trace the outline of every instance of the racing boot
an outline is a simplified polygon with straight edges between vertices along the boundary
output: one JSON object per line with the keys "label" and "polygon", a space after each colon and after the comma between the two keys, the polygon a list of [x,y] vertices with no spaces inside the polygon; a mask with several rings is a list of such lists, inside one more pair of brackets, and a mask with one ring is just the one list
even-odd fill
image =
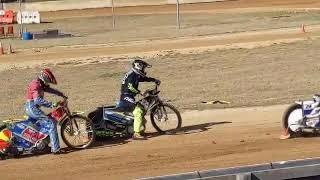
{"label": "racing boot", "polygon": [[145,140],[148,139],[144,136],[140,134],[142,133],[136,132],[135,132],[132,137],[133,140]]}
{"label": "racing boot", "polygon": [[284,134],[282,134],[279,138],[282,140],[289,139],[290,137],[289,128],[286,128]]}

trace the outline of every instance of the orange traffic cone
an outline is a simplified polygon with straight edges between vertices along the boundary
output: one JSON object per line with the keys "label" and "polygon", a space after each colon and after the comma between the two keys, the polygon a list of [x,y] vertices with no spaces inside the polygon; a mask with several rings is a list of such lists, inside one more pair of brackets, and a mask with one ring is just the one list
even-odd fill
{"label": "orange traffic cone", "polygon": [[4,53],[4,48],[3,50],[2,42],[0,42],[0,55],[3,55]]}
{"label": "orange traffic cone", "polygon": [[304,33],[306,33],[305,26],[303,23],[301,26],[301,31]]}

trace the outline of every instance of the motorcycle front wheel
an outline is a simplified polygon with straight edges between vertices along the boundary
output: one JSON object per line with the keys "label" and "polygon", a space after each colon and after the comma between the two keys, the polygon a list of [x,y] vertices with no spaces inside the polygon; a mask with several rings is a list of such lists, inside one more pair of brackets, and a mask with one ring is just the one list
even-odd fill
{"label": "motorcycle front wheel", "polygon": [[71,148],[76,149],[83,149],[89,147],[95,140],[95,134],[93,124],[91,120],[83,116],[79,115],[74,115],[64,121],[61,125],[61,136],[66,145]]}
{"label": "motorcycle front wheel", "polygon": [[182,120],[180,113],[173,105],[166,103],[164,103],[160,105],[155,107],[151,112],[150,116],[151,122],[153,126],[158,132],[163,133],[169,131],[173,131],[178,129],[181,128]]}
{"label": "motorcycle front wheel", "polygon": [[298,123],[303,117],[302,106],[299,104],[291,104],[286,110],[283,115],[282,122],[283,128],[286,129],[291,136],[297,134],[297,133],[299,130],[300,126]]}

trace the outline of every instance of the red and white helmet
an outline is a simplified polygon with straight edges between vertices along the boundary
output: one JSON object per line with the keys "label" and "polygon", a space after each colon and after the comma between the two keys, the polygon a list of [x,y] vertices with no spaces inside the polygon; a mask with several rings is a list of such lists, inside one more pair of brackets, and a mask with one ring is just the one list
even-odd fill
{"label": "red and white helmet", "polygon": [[53,74],[50,70],[51,69],[46,68],[42,70],[39,75],[38,78],[44,82],[45,84],[49,84],[49,83],[53,84],[57,84],[57,82],[54,75]]}

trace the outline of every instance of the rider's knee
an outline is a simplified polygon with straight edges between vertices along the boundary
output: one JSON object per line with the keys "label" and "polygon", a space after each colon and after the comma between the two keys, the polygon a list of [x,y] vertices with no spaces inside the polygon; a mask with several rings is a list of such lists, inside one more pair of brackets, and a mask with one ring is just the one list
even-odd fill
{"label": "rider's knee", "polygon": [[136,117],[142,117],[143,113],[143,109],[139,106],[136,106],[133,112],[133,115]]}

